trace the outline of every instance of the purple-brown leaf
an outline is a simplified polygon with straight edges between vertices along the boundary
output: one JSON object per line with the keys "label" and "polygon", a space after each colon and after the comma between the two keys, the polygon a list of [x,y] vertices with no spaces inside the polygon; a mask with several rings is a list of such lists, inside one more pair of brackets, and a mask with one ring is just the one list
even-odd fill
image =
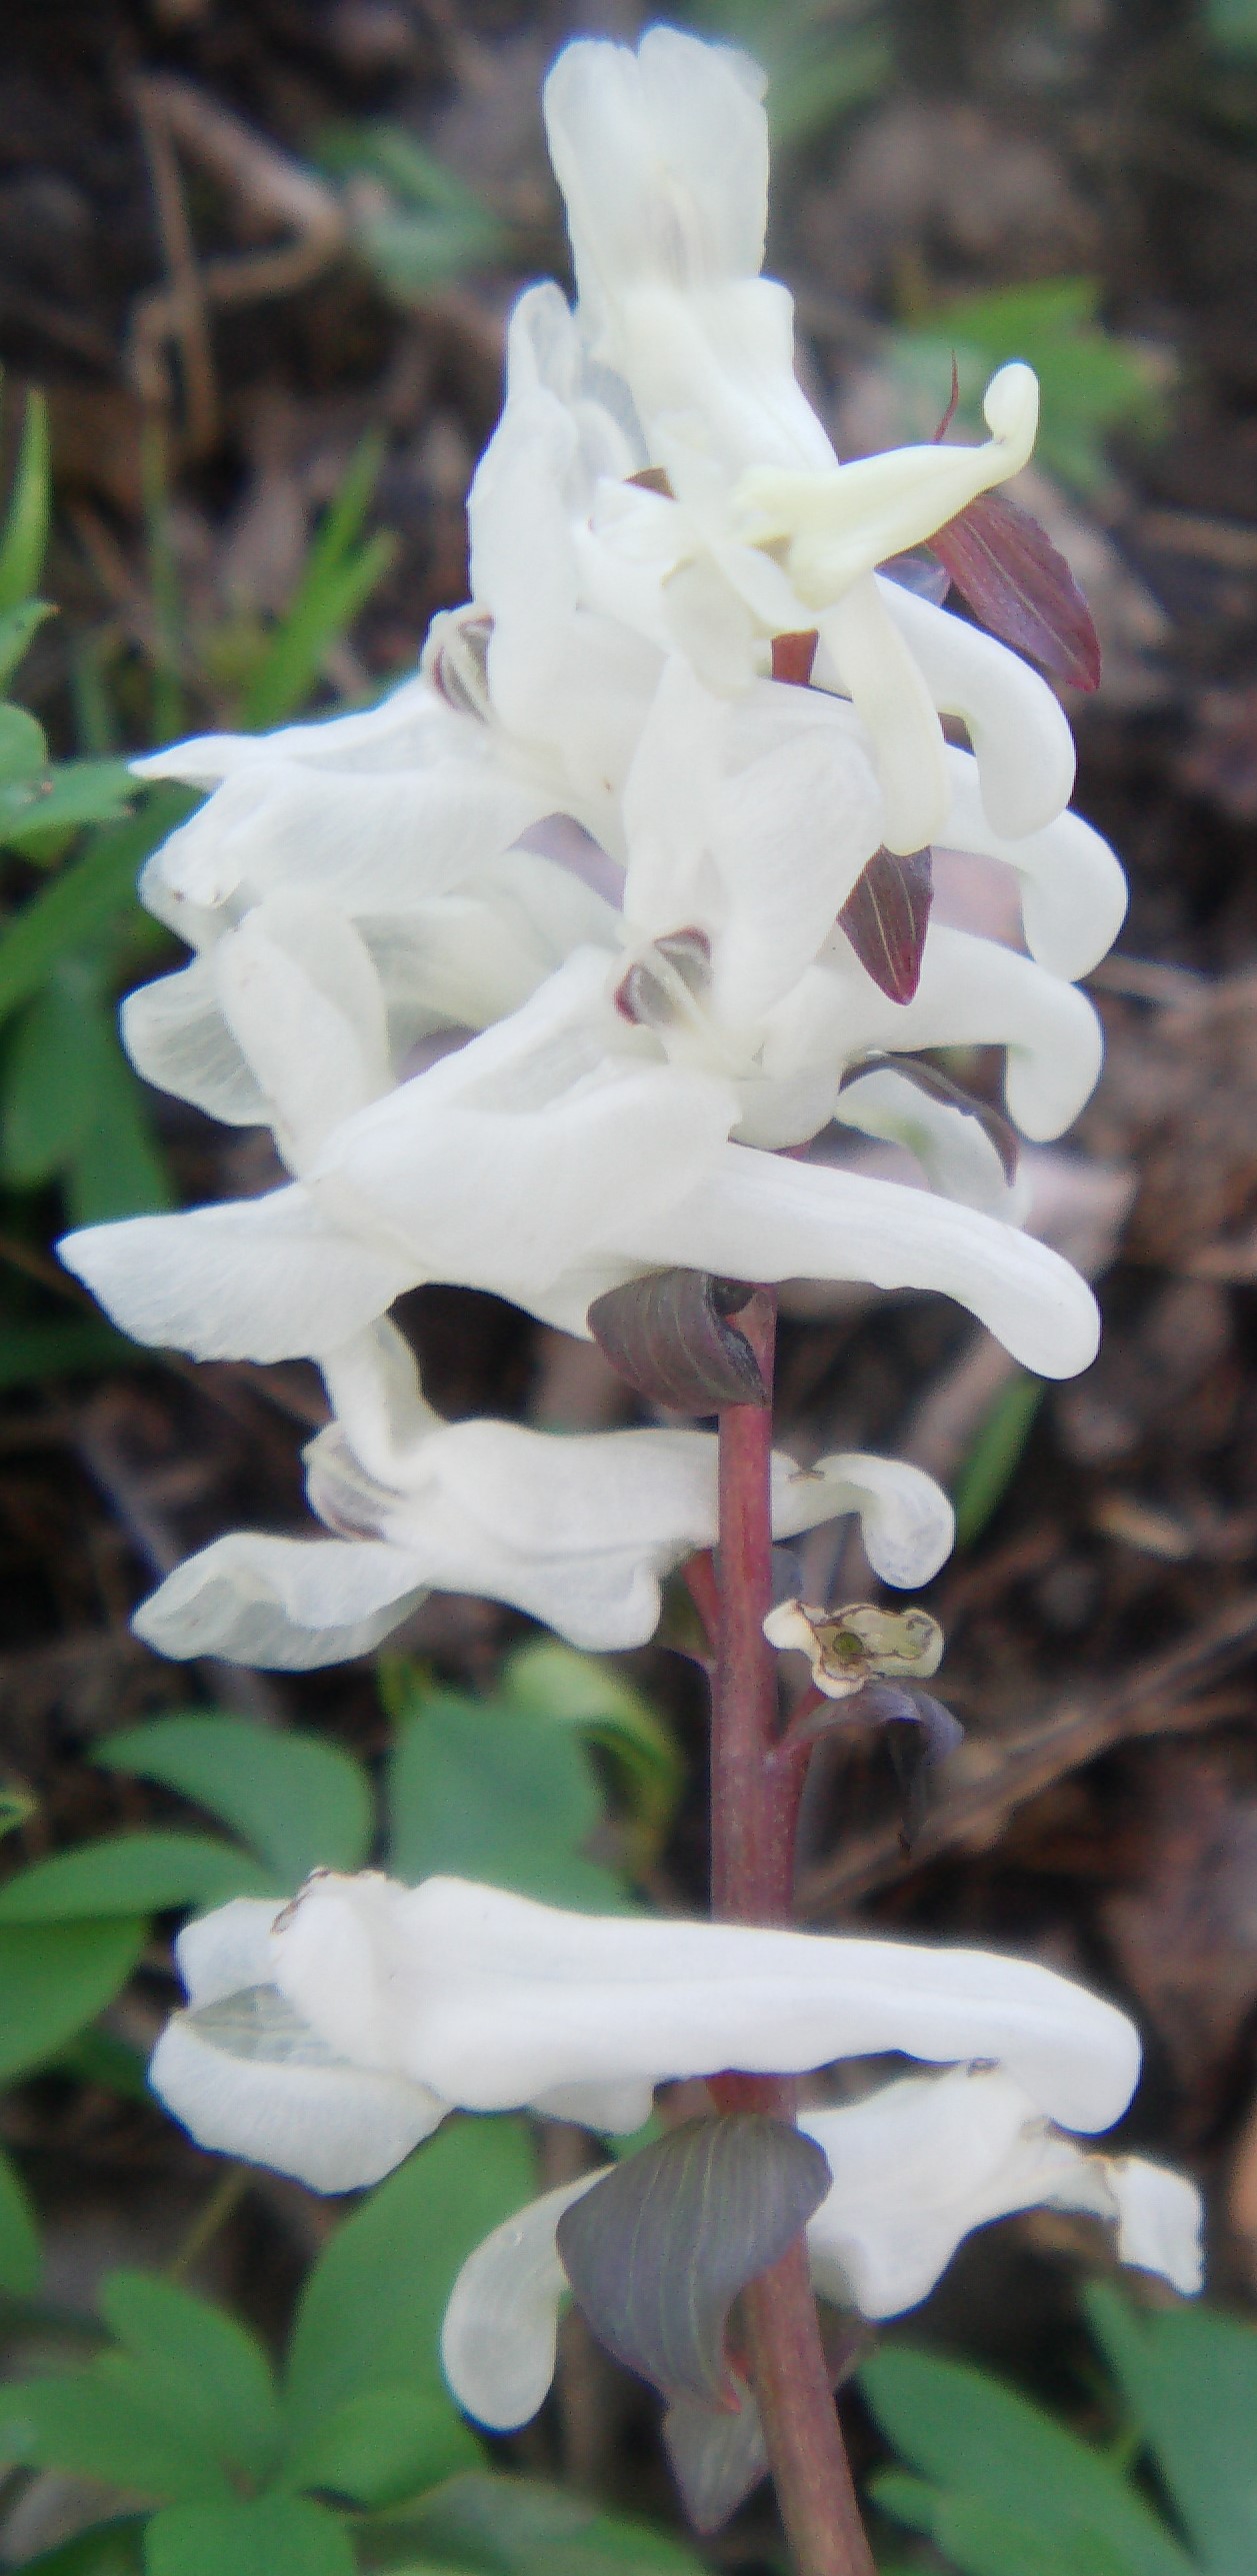
{"label": "purple-brown leaf", "polygon": [[[662,2428],[662,2441],[691,2525],[704,2536],[721,2528],[767,2473],[769,2464],[760,2411],[753,2392],[739,2383],[740,2411],[735,2414],[680,2397],[666,2411]],[[837,2390],[867,2353],[871,2336],[861,2323],[826,2315],[821,2328],[831,2385]]]}
{"label": "purple-brown leaf", "polygon": [[886,996],[900,1005],[910,1002],[917,991],[933,895],[932,858],[929,848],[901,855],[881,848],[870,859],[837,918],[866,972]]}
{"label": "purple-brown leaf", "polygon": [[1001,491],[983,493],[933,535],[928,544],[980,622],[1003,641],[1039,663],[1053,678],[1087,692],[1097,689],[1101,674],[1101,647],[1086,601],[1067,563],[1036,519]]}
{"label": "purple-brown leaf", "polygon": [[731,1319],[751,1301],[752,1287],[691,1270],[675,1269],[651,1274],[602,1295],[589,1308],[587,1322],[592,1337],[614,1367],[640,1395],[669,1409],[704,1414],[735,1404],[764,1405],[769,1398],[752,1345]]}
{"label": "purple-brown leaf", "polygon": [[557,2249],[579,2305],[598,2340],[624,2365],[653,2384],[671,2402],[687,2399],[730,2413],[740,2409],[743,2391],[731,2368],[724,2337],[730,2308],[739,2291],[784,2254],[828,2193],[832,2175],[822,2150],[793,2126],[766,2114],[737,2112],[690,2122],[624,2161],[563,2213],[557,2232]]}
{"label": "purple-brown leaf", "polygon": [[778,634],[771,641],[771,675],[774,680],[792,685],[804,687],[809,686],[819,641],[819,630],[803,630]]}

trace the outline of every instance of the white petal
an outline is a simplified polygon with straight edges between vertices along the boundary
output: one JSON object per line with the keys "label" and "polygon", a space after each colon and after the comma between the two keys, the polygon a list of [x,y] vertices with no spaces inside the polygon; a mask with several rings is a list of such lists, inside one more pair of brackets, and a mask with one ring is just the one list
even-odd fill
{"label": "white petal", "polygon": [[569,2286],[557,2252],[555,2234],[561,2215],[611,2169],[599,2168],[536,2199],[484,2239],[460,2269],[446,2310],[440,2342],[444,2375],[458,2403],[478,2421],[496,2430],[510,2430],[529,2420],[540,2408],[554,2377],[558,2312]]}
{"label": "white petal", "polygon": [[832,969],[842,977],[844,1029],[852,1060],[864,1049],[916,1050],[939,1046],[996,1045],[1006,1049],[1005,1090],[1009,1112],[1022,1132],[1037,1141],[1054,1138],[1073,1122],[1093,1090],[1101,1068],[1104,1041],[1097,1014],[1086,996],[1016,951],[964,931],[932,925],[927,933],[917,993],[902,1006],[889,1001],[860,969],[854,972],[844,933],[837,931],[831,944]]}
{"label": "white petal", "polygon": [[1199,2287],[1200,2195],[1183,2178],[1140,2162],[1084,2150],[1046,2125],[1037,2106],[1012,2076],[1000,2070],[956,2069],[941,2078],[907,2078],[844,2110],[805,2112],[800,2125],[823,2147],[835,2177],[833,2188],[807,2228],[811,2267],[818,2290],[877,2319],[897,2314],[926,2297],[966,2234],[998,2218],[1036,2205],[1086,2210],[1110,2221],[1121,2221],[1123,2194],[1148,2218],[1132,2230],[1119,2224],[1120,2258],[1159,2271],[1184,2290]]}
{"label": "white petal", "polygon": [[727,895],[727,919],[714,954],[713,1000],[717,1011],[734,1022],[755,1019],[785,997],[822,948],[834,920],[883,836],[882,797],[870,764],[854,743],[817,730],[762,756],[727,781],[712,821],[712,851]]}
{"label": "white petal", "polygon": [[265,1669],[307,1670],[369,1652],[423,1600],[426,1586],[411,1556],[392,1545],[366,1540],[301,1540],[244,1531],[223,1537],[179,1566],[133,1616],[134,1632],[157,1652],[182,1660],[210,1656]]}
{"label": "white petal", "polygon": [[733,503],[748,532],[762,542],[785,541],[788,570],[802,598],[821,608],[828,607],[848,585],[894,555],[922,543],[984,492],[1023,469],[1032,454],[1038,419],[1038,386],[1031,368],[1016,361],[1000,369],[988,387],[984,406],[991,439],[979,446],[940,441],[894,449],[808,475],[753,463],[740,481]]}
{"label": "white petal", "polygon": [[907,1073],[883,1064],[850,1079],[840,1091],[833,1111],[837,1121],[866,1135],[905,1146],[918,1159],[932,1189],[953,1200],[1009,1222],[1019,1222],[1024,1216],[1028,1194],[1008,1178],[1001,1156],[979,1119],[961,1104],[941,1098],[920,1087]]}
{"label": "white petal", "polygon": [[1060,1257],[993,1218],[892,1182],[874,1180],[729,1145],[713,1178],[697,1183],[685,1208],[667,1221],[667,1250],[658,1258],[735,1277],[867,1280],[882,1288],[931,1289],[953,1297],[981,1320],[1025,1366],[1045,1376],[1070,1376],[1089,1365],[1098,1343],[1098,1320],[1092,1293]]}
{"label": "white petal", "polygon": [[1091,972],[1107,953],[1125,918],[1128,896],[1125,876],[1107,841],[1078,815],[1066,810],[1040,830],[1012,839],[994,830],[983,806],[977,765],[971,755],[950,746],[946,755],[952,803],[939,837],[947,845],[1000,859],[1018,871],[1022,881],[1022,911],[1026,943],[1032,955],[1050,971],[1073,981]]}
{"label": "white petal", "polygon": [[298,1185],[252,1200],[95,1226],[63,1238],[57,1249],[66,1267],[87,1283],[116,1324],[139,1341],[186,1350],[198,1358],[233,1357],[268,1361],[335,1348],[384,1312],[416,1276],[409,1259],[386,1246],[354,1238],[327,1220],[305,1190]]}
{"label": "white petal", "polygon": [[947,788],[944,741],[935,702],[915,654],[888,610],[885,593],[894,587],[867,575],[855,582],[837,603],[820,614],[817,622],[826,660],[867,729],[884,801],[883,838],[891,850],[907,854],[935,840],[946,810]]}
{"label": "white petal", "polygon": [[274,1978],[292,2005],[339,2053],[413,2078],[452,2102],[488,2111],[532,2101],[560,2086],[705,2075],[733,2065],[749,2072],[798,2072],[844,2056],[897,2050],[935,2062],[982,2056],[1004,2061],[1038,2107],[1078,2129],[1106,2127],[1126,2107],[1139,2065],[1138,2034],[1116,2009],[1044,1968],[1007,1957],[801,1933],[569,1914],[463,1880],[432,1879],[409,1891],[370,1876],[316,1878],[273,1934]]}
{"label": "white petal", "polygon": [[366,2072],[336,2059],[308,2032],[293,2026],[287,2040],[291,2055],[246,2057],[215,2044],[213,2019],[203,2025],[199,2015],[179,2014],[168,2025],[150,2062],[149,2081],[163,2103],[202,2146],[288,2175],[323,2193],[369,2187],[398,2164],[436,2127],[448,2107],[416,2085],[393,2075]]}
{"label": "white petal", "polygon": [[884,1581],[905,1589],[929,1582],[949,1554],[954,1540],[954,1516],[950,1500],[930,1476],[905,1462],[856,1452],[822,1457],[810,1470],[794,1469],[788,1478],[778,1472],[787,1462],[774,1457],[773,1528],[776,1539],[792,1536],[824,1519],[852,1510],[861,1514],[863,1543],[872,1568]]}
{"label": "white petal", "polygon": [[327,903],[290,889],[259,904],[215,946],[212,964],[226,1022],[270,1103],[277,1139],[291,1165],[299,1169],[341,1119],[387,1089],[391,1078],[384,992],[367,948],[347,915]]}
{"label": "white petal", "polygon": [[1121,2262],[1163,2275],[1184,2297],[1199,2293],[1203,2279],[1201,2194],[1184,2177],[1145,2159],[1117,2156],[1108,2160],[1108,2181],[1118,2220],[1118,2252]]}
{"label": "white petal", "polygon": [[174,779],[209,788],[240,769],[281,759],[337,768],[408,765],[420,757],[429,734],[448,732],[448,716],[426,680],[413,674],[378,705],[361,712],[285,727],[269,734],[218,734],[192,738],[131,762],[137,777]]}
{"label": "white petal", "polygon": [[245,1988],[266,1983],[270,1975],[270,1935],[279,1906],[275,1899],[235,1898],[203,1917],[186,1924],[175,1939],[175,1960],[191,2006],[210,2005]]}
{"label": "white petal", "polygon": [[978,764],[983,803],[993,830],[1008,837],[1033,833],[1050,824],[1068,803],[1076,773],[1074,749],[1069,723],[1046,681],[992,636],[890,580],[877,579],[882,600],[909,649],[940,712],[961,717],[967,727]]}
{"label": "white petal", "polygon": [[212,950],[178,973],[156,979],[125,997],[120,1014],[121,1033],[130,1058],[144,1079],[229,1124],[247,1126],[267,1123],[268,1102],[222,1015]]}

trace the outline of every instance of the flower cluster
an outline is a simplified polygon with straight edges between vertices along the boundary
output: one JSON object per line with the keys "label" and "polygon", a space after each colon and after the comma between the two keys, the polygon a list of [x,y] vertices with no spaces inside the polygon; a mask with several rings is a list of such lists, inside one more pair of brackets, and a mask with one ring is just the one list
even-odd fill
{"label": "flower cluster", "polygon": [[[371,1648],[435,1586],[494,1595],[590,1649],[639,1645],[657,1625],[662,1577],[719,1538],[716,1437],[675,1425],[561,1439],[505,1422],[439,1420],[389,1308],[426,1280],[490,1290],[577,1336],[599,1304],[666,1272],[732,1283],[855,1280],[953,1297],[1033,1370],[1066,1376],[1092,1357],[1096,1310],[1084,1281],[1024,1229],[1015,1138],[1054,1139],[1078,1112],[1100,1067],[1097,1019],[1077,987],[1118,929],[1125,887],[1108,846],[1070,810],[1073,745],[1052,689],[1006,642],[941,604],[938,570],[984,551],[988,622],[1013,629],[998,551],[1016,510],[990,497],[1030,456],[1038,389],[1022,364],[993,378],[981,445],[951,439],[840,464],[794,373],[790,297],[761,274],[768,162],[759,76],[739,55],[654,27],[636,51],[582,41],[562,54],[546,90],[548,134],[571,228],[579,300],[535,286],[511,319],[504,412],[470,493],[472,601],[435,621],[418,672],[374,710],[261,738],[205,737],[138,765],[210,792],[148,866],[144,899],[195,955],[126,1004],[125,1042],[147,1078],[233,1124],[268,1127],[290,1179],[261,1197],[77,1233],[62,1254],[129,1332],[203,1356],[316,1360],[332,1412],[305,1460],[320,1539],[231,1534],[174,1572],[138,1617],[163,1652],[307,1667]],[[1041,1967],[1002,1957],[748,1926],[567,1915],[484,1886],[319,1875],[285,1908],[238,1900],[182,1935],[188,2003],[160,2040],[152,2080],[199,2140],[336,2192],[376,2181],[453,2111],[521,2108],[627,2134],[648,2117],[656,2085],[730,2071],[788,2078],[896,2050],[932,2070],[801,2122],[832,2175],[806,2227],[815,2281],[848,2308],[881,2317],[923,2297],[966,2229],[1039,2200],[1111,2218],[1123,2258],[1197,2285],[1196,2195],[1170,2174],[1076,2144],[1122,2116],[1138,2074],[1137,2034],[1117,2010]],[[563,2218],[595,2174],[526,2210],[471,2257],[448,2311],[446,2370],[471,2412],[512,2426],[539,2404],[552,2374]],[[951,1508],[929,1477],[890,1459],[771,1459],[773,1535],[857,1512],[874,1572],[901,1588],[929,1578],[951,1545]],[[934,1673],[940,1639],[927,1615],[793,1602],[767,1619],[769,1642],[811,1655],[818,1697],[952,1726],[910,1682]],[[1020,947],[932,915],[933,848],[1011,870],[1021,897]],[[978,1108],[930,1058],[977,1045],[1003,1053],[1004,1114]],[[1032,632],[1086,619],[1061,565],[1022,534],[1019,563],[1046,566]],[[850,1130],[906,1150],[901,1180],[842,1163]]]}
{"label": "flower cluster", "polygon": [[[635,54],[598,42],[568,47],[546,90],[550,147],[567,202],[579,294],[574,313],[552,284],[527,291],[511,320],[505,410],[470,493],[472,603],[435,621],[419,672],[375,710],[259,738],[208,736],[136,765],[211,791],[147,867],[144,900],[196,953],[125,1005],[126,1045],[148,1079],[234,1124],[269,1126],[291,1181],[257,1198],[79,1232],[62,1254],[131,1334],[204,1356],[318,1360],[335,1417],[308,1454],[310,1501],[333,1541],[233,1535],[180,1569],[142,1614],[142,1632],[167,1652],[306,1666],[363,1650],[436,1586],[496,1593],[585,1645],[630,1646],[652,1631],[661,1572],[714,1535],[712,1443],[681,1430],[566,1441],[496,1423],[441,1424],[386,1313],[401,1292],[430,1279],[492,1290],[577,1335],[599,1295],[669,1266],[745,1279],[849,1279],[942,1292],[970,1308],[1031,1369],[1065,1375],[1087,1364],[1096,1340],[1091,1293],[1062,1259],[1023,1232],[1011,1136],[1056,1137],[1085,1101],[1100,1064],[1096,1018],[1073,982],[1105,952],[1122,914],[1124,883],[1108,846],[1066,807],[1074,768],[1068,725],[1048,684],[996,638],[920,592],[918,548],[1026,462],[1035,430],[1037,388],[1026,366],[1005,366],[988,389],[986,443],[938,442],[841,465],[794,375],[789,296],[760,275],[768,166],[759,77],[738,55],[656,27]],[[903,1468],[849,1457],[802,1479],[780,1462],[778,1534],[856,1507],[887,1580],[920,1582],[946,1553],[946,1507]],[[1025,932],[1022,949],[929,918],[931,843],[978,853],[1016,873]],[[922,1051],[979,1044],[1004,1051],[1006,1128],[921,1062]],[[838,1139],[852,1129],[907,1148],[915,1185],[841,1167]],[[897,906],[911,917],[904,947],[886,927]]]}

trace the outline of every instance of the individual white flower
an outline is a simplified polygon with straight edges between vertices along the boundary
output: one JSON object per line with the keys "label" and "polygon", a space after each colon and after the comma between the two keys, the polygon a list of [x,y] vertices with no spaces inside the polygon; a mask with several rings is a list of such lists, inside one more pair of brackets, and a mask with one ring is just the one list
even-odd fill
{"label": "individual white flower", "polygon": [[1125,2110],[1139,2070],[1138,2034],[1116,2008],[1041,1966],[999,1955],[791,1931],[570,1913],[468,1881],[436,1877],[409,1889],[378,1875],[317,1874],[289,1906],[239,1898],[183,1931],[177,1948],[190,2006],[167,2026],[150,2067],[154,2089],[202,2144],[286,2171],[324,2191],[373,2183],[454,2108],[488,2111],[524,2106],[601,2130],[630,2132],[646,2118],[657,2083],[722,2071],[799,2073],[844,2057],[899,2051],[934,2064],[988,2058],[1005,2065],[1035,2109],[1080,2131],[1104,2129]]}
{"label": "individual white flower", "polygon": [[[825,2152],[833,2177],[831,2188],[805,2228],[813,2284],[822,2297],[875,2321],[897,2316],[926,2298],[966,2235],[1000,2217],[1036,2207],[1091,2213],[1114,2226],[1119,2261],[1160,2275],[1185,2296],[1201,2288],[1200,2195],[1185,2178],[1145,2159],[1084,2149],[1050,2122],[1014,2077],[1002,2069],[957,2067],[940,2076],[907,2076],[849,2107],[803,2112],[799,2125]],[[442,2361],[451,2390],[468,2413],[495,2430],[513,2430],[537,2412],[553,2379],[558,2313],[569,2286],[554,2241],[563,2212],[615,2168],[603,2167],[541,2197],[494,2230],[464,2263],[451,2294],[442,2334]]]}
{"label": "individual white flower", "polygon": [[[656,1268],[685,1267],[741,1279],[828,1278],[939,1290],[964,1302],[1030,1368],[1067,1376],[1090,1361],[1098,1330],[1091,1292],[1060,1258],[992,1217],[895,1184],[803,1164],[728,1141],[742,1110],[736,1084],[717,1072],[661,1060],[650,1030],[628,1028],[606,993],[605,955],[580,950],[518,1012],[410,1081],[374,1097],[373,1020],[353,1017],[370,984],[346,953],[332,962],[340,1021],[316,1060],[301,1039],[304,967],[289,954],[283,971],[293,1019],[284,1025],[269,962],[252,971],[260,933],[244,924],[233,1001],[234,1033],[271,1093],[275,1128],[302,1179],[259,1199],[87,1229],[63,1240],[62,1257],[134,1337],[208,1356],[271,1358],[327,1354],[384,1313],[402,1291],[430,1278],[491,1290],[578,1335],[596,1296]],[[329,1126],[337,1099],[360,1104]],[[313,996],[322,1014],[330,985]]]}
{"label": "individual white flower", "polygon": [[929,535],[1029,460],[1037,423],[1037,384],[1026,366],[1004,367],[986,393],[989,442],[977,448],[938,443],[841,465],[794,377],[791,300],[780,284],[761,278],[768,166],[761,74],[740,56],[665,28],[650,29],[635,54],[611,43],[576,42],[559,57],[544,93],[551,155],[566,201],[579,294],[578,316],[591,358],[623,379],[651,465],[667,474],[669,491],[608,491],[593,530],[627,562],[650,565],[671,636],[715,684],[738,685],[755,666],[757,639],[816,627],[823,647],[820,674],[849,695],[869,730],[886,799],[886,843],[905,852],[936,838],[947,806],[942,714],[962,715],[976,744],[992,828],[1014,835],[1043,828],[1068,800],[1074,772],[1069,728],[1049,688],[995,641],[876,576],[875,567]]}
{"label": "individual white flower", "polygon": [[[135,1615],[136,1632],[158,1651],[177,1657],[221,1656],[248,1664],[303,1670],[369,1651],[436,1587],[509,1601],[583,1648],[612,1651],[644,1644],[659,1622],[661,1576],[718,1535],[716,1436],[682,1429],[643,1429],[567,1437],[485,1418],[446,1424],[423,1401],[414,1359],[396,1328],[386,1322],[324,1363],[337,1418],[305,1451],[311,1505],[337,1537],[305,1540],[245,1532],[222,1538],[180,1566]],[[923,1472],[891,1460],[848,1454],[821,1459],[809,1470],[778,1453],[773,1460],[773,1532],[782,1540],[844,1512],[859,1512],[869,1560],[884,1580],[906,1587],[928,1581],[950,1551],[953,1513],[945,1495]]]}

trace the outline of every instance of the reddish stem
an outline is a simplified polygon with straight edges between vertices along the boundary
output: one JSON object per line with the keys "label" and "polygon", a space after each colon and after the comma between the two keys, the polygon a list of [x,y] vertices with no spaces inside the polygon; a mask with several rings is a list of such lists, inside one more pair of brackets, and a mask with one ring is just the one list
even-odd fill
{"label": "reddish stem", "polygon": [[[712,1905],[716,1919],[748,1923],[788,1922],[792,1910],[794,1834],[802,1765],[776,1752],[776,1660],[761,1627],[772,1601],[771,1470],[772,1400],[762,1406],[730,1406],[719,1417],[719,1610],[713,1694],[712,1769]],[[783,2518],[801,2576],[876,2576],[854,2494],[822,2345],[803,2238],[751,2284],[744,2297],[752,2377]],[[717,2103],[728,2109],[759,2107],[792,2117],[792,2087],[776,2080],[730,2074],[714,2080]],[[738,1319],[754,1350],[771,1399],[776,1295],[761,1289]]]}

